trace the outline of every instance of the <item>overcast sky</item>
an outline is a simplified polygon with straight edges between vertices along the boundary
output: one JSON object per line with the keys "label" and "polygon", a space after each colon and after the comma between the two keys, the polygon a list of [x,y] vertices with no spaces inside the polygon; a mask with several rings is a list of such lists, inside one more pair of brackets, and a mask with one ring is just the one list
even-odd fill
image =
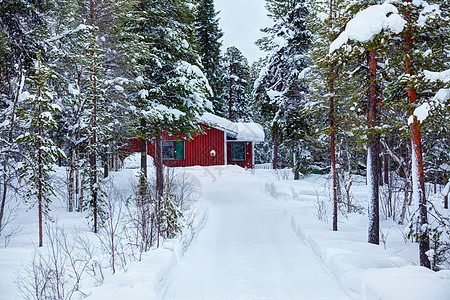
{"label": "overcast sky", "polygon": [[220,26],[224,32],[223,41],[223,50],[230,46],[235,46],[243,52],[244,56],[248,59],[250,64],[258,58],[264,56],[264,52],[259,51],[258,47],[253,43],[259,38],[264,35],[258,29],[271,25],[271,21],[267,16],[267,11],[264,6],[265,2],[264,0],[214,0],[216,11],[220,11],[219,15],[220,21]]}

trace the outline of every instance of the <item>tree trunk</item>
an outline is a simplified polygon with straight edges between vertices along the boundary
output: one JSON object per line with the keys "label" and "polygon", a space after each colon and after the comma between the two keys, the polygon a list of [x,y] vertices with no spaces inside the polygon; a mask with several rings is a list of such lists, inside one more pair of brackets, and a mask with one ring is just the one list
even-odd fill
{"label": "tree trunk", "polygon": [[147,193],[146,186],[147,188],[147,139],[145,138],[146,128],[146,121],[142,118],[140,122],[141,124],[141,136],[140,141],[141,163],[141,169],[140,184],[140,188],[139,190],[142,197]]}
{"label": "tree trunk", "polygon": [[81,190],[80,183],[80,173],[79,169],[80,169],[77,149],[74,150],[74,154],[75,160],[74,159],[75,165],[75,200],[77,211],[80,212],[81,210],[81,203],[80,188]]}
{"label": "tree trunk", "polygon": [[294,176],[294,180],[299,180],[298,160],[298,147],[296,147],[293,154],[293,162]]}
{"label": "tree trunk", "polygon": [[[332,182],[333,204],[333,231],[338,231],[338,212],[337,181],[336,163],[335,138],[335,123],[334,100],[334,96],[331,96],[329,101],[330,109],[329,113],[330,129],[330,139],[331,167]],[[334,85],[332,73],[333,73],[333,68],[331,67],[329,79],[329,85],[330,93],[333,94],[334,92]]]}
{"label": "tree trunk", "polygon": [[389,156],[386,152],[384,155],[384,183],[387,185],[389,185],[389,166],[390,162],[389,160]]}
{"label": "tree trunk", "polygon": [[[449,192],[447,192],[444,196],[444,201],[443,203],[444,209],[448,209],[448,196]],[[445,175],[443,176],[447,176],[445,178],[445,182],[444,186],[445,188],[448,184],[449,180],[448,176]]]}
{"label": "tree trunk", "polygon": [[233,71],[232,68],[234,57],[233,55],[231,58],[231,61],[229,69],[230,80],[229,91],[229,104],[228,102],[229,109],[228,107],[229,111],[228,113],[229,115],[229,120],[233,121],[232,120],[232,99],[233,93],[232,89],[233,83],[232,75]]}
{"label": "tree trunk", "polygon": [[273,158],[272,163],[273,169],[278,169],[278,150],[279,146],[278,129],[278,124],[275,123],[273,129]]}
{"label": "tree trunk", "polygon": [[161,210],[163,194],[163,190],[164,182],[163,173],[162,150],[162,141],[160,133],[157,133],[155,141],[155,156],[156,178],[156,188],[157,210],[158,219],[157,222],[157,228],[158,232],[157,241],[157,247],[159,247],[159,241],[161,233]]}
{"label": "tree trunk", "polygon": [[[38,145],[38,183],[37,181],[38,187],[38,193],[37,197],[38,203],[39,225],[39,247],[43,247],[43,221],[42,217],[43,211],[43,190],[42,183],[44,179],[43,176],[42,162],[43,157],[42,150],[42,144],[39,140]],[[38,133],[41,138],[43,137],[43,126],[41,118],[39,118]],[[42,113],[42,108],[39,104],[39,117]],[[40,87],[39,89],[39,97],[41,96]]]}
{"label": "tree trunk", "polygon": [[376,86],[376,76],[377,64],[375,51],[369,51],[369,82],[368,105],[369,110],[368,115],[369,130],[371,130],[369,137],[370,143],[368,152],[369,152],[368,162],[370,165],[370,179],[369,183],[370,187],[369,212],[368,242],[374,244],[379,244],[379,177],[380,173],[379,166],[380,168],[379,159],[379,134],[372,132],[378,124],[378,118],[377,114],[378,104],[378,100]]}
{"label": "tree trunk", "polygon": [[163,186],[164,182],[163,175],[163,169],[162,148],[162,140],[160,134],[157,134],[155,141],[155,156],[156,176],[156,188],[157,196],[160,197],[163,193]]}
{"label": "tree trunk", "polygon": [[[98,233],[98,189],[97,166],[97,133],[97,93],[96,95],[97,87],[97,81],[95,76],[93,76],[92,85],[93,83],[93,109],[92,116],[93,134],[91,142],[91,147],[96,149],[91,149],[90,160],[91,178],[92,206],[93,210],[94,228],[94,233]],[[93,67],[94,68],[93,73],[97,74],[95,63]]]}
{"label": "tree trunk", "polygon": [[108,155],[106,148],[105,151],[103,154],[102,160],[104,172],[103,177],[106,178],[109,176],[109,172]]}
{"label": "tree trunk", "polygon": [[[413,185],[417,185],[419,186],[413,187],[413,192],[418,194],[415,196],[418,197],[419,206],[420,224],[428,224],[427,215],[426,197],[425,186],[423,163],[420,131],[418,125],[417,119],[418,118],[414,117],[414,121],[411,125],[412,137],[413,151],[413,155],[416,155],[412,162],[416,164],[416,172],[413,171],[413,176],[417,176],[415,180],[413,178]],[[428,268],[432,268],[426,252],[430,250],[427,231],[420,234],[419,239],[419,251],[420,265]],[[415,89],[413,93],[415,94]]]}
{"label": "tree trunk", "polygon": [[[413,190],[413,198],[418,201],[420,220],[420,228],[424,225],[428,224],[427,215],[425,181],[422,152],[421,135],[417,118],[415,115],[413,121],[411,124],[412,156],[413,156],[412,162]],[[430,250],[427,231],[419,234],[419,255],[420,265],[428,268],[432,268],[430,262],[426,253],[426,252]],[[412,67],[412,61],[410,57],[413,45],[413,40],[410,29],[408,29],[405,34],[405,44],[406,60],[405,58],[406,72],[409,75],[416,75]],[[411,86],[408,90],[409,103],[411,106],[417,101],[417,94],[415,88]],[[405,12],[405,18],[408,24],[411,22],[411,17],[409,12]],[[411,0],[407,0],[407,2],[411,2]],[[411,111],[411,115],[413,115],[413,111]]]}
{"label": "tree trunk", "polygon": [[74,194],[75,171],[75,150],[73,147],[71,150],[71,159],[69,175],[68,182],[69,186],[68,187],[68,210],[69,212],[73,212]]}
{"label": "tree trunk", "polygon": [[98,208],[97,203],[98,199],[97,180],[97,167],[96,169],[97,161],[95,154],[91,154],[90,156],[91,188],[92,196],[91,194],[92,200],[93,217],[94,225],[94,233],[98,233]]}
{"label": "tree trunk", "polygon": [[6,176],[7,168],[7,162],[5,159],[5,161],[3,164],[3,172],[2,193],[2,197],[0,209],[0,229],[2,228],[3,224],[3,220],[5,209],[6,200],[7,188],[7,174]]}

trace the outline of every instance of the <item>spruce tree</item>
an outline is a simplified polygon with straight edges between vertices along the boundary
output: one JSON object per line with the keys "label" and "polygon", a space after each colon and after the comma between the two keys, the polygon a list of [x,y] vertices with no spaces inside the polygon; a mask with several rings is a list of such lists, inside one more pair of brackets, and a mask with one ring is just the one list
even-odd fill
{"label": "spruce tree", "polygon": [[221,40],[223,33],[219,27],[218,12],[215,11],[214,2],[213,0],[198,0],[195,23],[197,36],[195,42],[196,47],[198,47],[201,60],[204,72],[213,91],[213,95],[210,99],[213,105],[214,114],[224,117],[226,115],[226,111],[221,94],[223,85],[222,80],[221,57],[220,48],[222,44]]}
{"label": "spruce tree", "polygon": [[47,56],[46,45],[43,41],[48,37],[48,24],[45,19],[47,2],[7,0],[0,4],[0,22],[1,26],[0,37],[0,134],[0,202],[0,231],[3,227],[3,220],[7,199],[8,188],[16,186],[18,176],[15,167],[20,156],[16,154],[21,153],[21,145],[15,142],[18,135],[24,132],[17,116],[18,108],[24,100],[26,85],[25,81],[26,71],[33,68],[37,52],[41,51],[43,56]]}
{"label": "spruce tree", "polygon": [[26,151],[24,155],[24,159],[20,168],[21,172],[21,177],[28,183],[27,198],[34,205],[37,201],[39,224],[39,247],[43,246],[43,215],[48,213],[50,209],[51,196],[55,196],[53,185],[48,178],[50,174],[54,171],[53,165],[57,160],[59,156],[64,156],[64,154],[53,142],[48,136],[49,132],[56,127],[56,123],[53,117],[53,113],[60,111],[60,107],[53,102],[53,95],[47,84],[51,74],[48,68],[42,65],[41,55],[39,52],[33,75],[29,77],[28,83],[32,86],[28,95],[25,100],[24,106],[20,110],[20,119],[24,121],[29,131],[17,137],[16,141],[25,144]]}
{"label": "spruce tree", "polygon": [[[255,103],[269,126],[273,143],[273,159],[272,163],[274,168],[278,168],[278,151],[280,145],[286,149],[293,149],[289,152],[293,155],[296,162],[295,171],[295,177],[298,178],[301,160],[307,159],[308,154],[300,159],[300,140],[305,141],[305,136],[309,134],[307,116],[303,113],[306,103],[306,96],[308,89],[308,85],[305,79],[308,72],[308,61],[307,52],[311,42],[311,34],[307,26],[307,22],[309,13],[304,2],[300,1],[285,2],[281,1],[267,1],[267,7],[275,23],[273,27],[265,29],[269,36],[257,42],[264,50],[269,51],[267,62],[254,86],[256,99]],[[305,148],[306,144],[304,142],[301,148]]]}
{"label": "spruce tree", "polygon": [[179,136],[187,140],[200,129],[196,123],[197,118],[203,113],[205,106],[210,106],[207,99],[211,93],[207,80],[197,64],[199,58],[192,46],[194,30],[192,26],[194,17],[193,12],[188,4],[182,1],[173,1],[143,0],[138,2],[130,14],[130,20],[125,23],[132,46],[135,51],[132,59],[135,65],[132,71],[134,79],[130,84],[131,91],[130,102],[133,107],[135,133],[141,140],[141,193],[151,192],[145,190],[146,170],[146,146],[147,140],[152,139],[155,145],[156,185],[155,197],[159,210],[162,206],[163,189],[164,185],[162,158],[162,138],[169,136]]}
{"label": "spruce tree", "polygon": [[226,115],[229,120],[234,121],[250,121],[251,119],[248,91],[249,78],[250,74],[250,68],[247,60],[238,48],[232,46],[227,49],[223,57],[222,67],[223,69],[223,76],[222,81],[223,85],[222,96],[222,100],[226,107]]}

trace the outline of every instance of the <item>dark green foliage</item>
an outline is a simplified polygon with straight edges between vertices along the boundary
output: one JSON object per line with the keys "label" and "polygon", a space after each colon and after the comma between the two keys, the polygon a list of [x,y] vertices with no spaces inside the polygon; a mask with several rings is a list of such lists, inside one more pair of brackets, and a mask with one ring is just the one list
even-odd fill
{"label": "dark green foliage", "polygon": [[[307,79],[309,73],[307,52],[313,39],[307,24],[309,13],[303,1],[266,1],[266,6],[275,22],[274,26],[265,30],[269,36],[259,41],[261,48],[270,51],[266,63],[254,85],[255,104],[272,136],[279,140],[281,144],[281,150],[285,158],[294,155],[296,163],[295,170],[301,170],[302,160],[305,166],[310,165],[311,155],[311,147],[307,137],[311,135],[310,125],[311,119],[306,110],[307,104],[306,96],[309,90]],[[274,138],[273,143],[278,143]]]}
{"label": "dark green foliage", "polygon": [[221,80],[222,79],[221,58],[220,48],[222,44],[221,40],[223,33],[219,27],[218,12],[215,11],[213,0],[198,0],[195,23],[197,35],[195,42],[195,46],[199,48],[199,53],[204,70],[206,76],[212,89],[213,94],[210,99],[213,105],[213,110],[215,114],[223,117],[227,115],[224,107],[223,98],[220,97],[222,92],[223,84]]}
{"label": "dark green foliage", "polygon": [[221,96],[225,111],[225,116],[232,121],[250,121],[251,117],[249,101],[248,89],[250,70],[247,59],[243,55],[240,50],[235,47],[228,47],[222,59],[223,76],[222,78],[223,88]]}

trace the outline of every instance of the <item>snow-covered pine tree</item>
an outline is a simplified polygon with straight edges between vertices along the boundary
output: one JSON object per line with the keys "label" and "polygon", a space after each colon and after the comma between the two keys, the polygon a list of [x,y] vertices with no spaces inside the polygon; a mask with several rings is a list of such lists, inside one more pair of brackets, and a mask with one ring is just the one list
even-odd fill
{"label": "snow-covered pine tree", "polygon": [[87,126],[83,119],[86,113],[87,101],[85,84],[87,63],[85,57],[86,49],[90,37],[89,26],[85,24],[86,19],[80,14],[82,2],[70,0],[60,0],[55,5],[53,16],[52,36],[49,41],[55,51],[52,52],[50,59],[53,63],[52,70],[55,75],[54,81],[55,90],[61,103],[62,110],[58,119],[58,129],[54,135],[55,142],[62,145],[69,161],[68,194],[68,209],[71,213],[74,209],[81,210],[82,183],[81,178],[82,154],[87,144],[84,134]]}
{"label": "snow-covered pine tree", "polygon": [[126,110],[126,96],[122,85],[128,81],[123,74],[127,74],[128,68],[122,59],[123,53],[120,48],[120,19],[125,17],[123,13],[132,4],[122,1],[83,1],[61,0],[56,3],[52,28],[53,37],[49,39],[55,51],[52,52],[53,67],[57,76],[55,84],[55,88],[62,102],[63,111],[59,119],[61,125],[55,137],[59,144],[65,145],[65,150],[68,155],[70,163],[68,188],[69,192],[69,212],[75,207],[81,210],[81,201],[84,196],[84,190],[81,169],[86,163],[84,154],[89,142],[88,133],[90,106],[87,95],[90,84],[89,77],[90,61],[88,48],[92,46],[93,34],[96,34],[96,46],[102,49],[102,58],[98,63],[102,70],[101,77],[102,84],[101,88],[105,95],[103,99],[106,103],[102,107],[102,114],[107,114],[103,119],[103,135],[99,152],[104,172],[98,176],[106,177],[113,161],[111,155],[117,156],[118,146],[123,139]]}
{"label": "snow-covered pine tree", "polygon": [[92,214],[94,232],[97,233],[99,226],[106,217],[103,205],[101,183],[102,175],[99,166],[98,160],[103,150],[105,140],[108,133],[108,129],[105,125],[105,119],[108,117],[105,115],[106,107],[101,77],[102,69],[101,61],[102,59],[102,51],[98,45],[97,28],[91,27],[90,31],[91,39],[86,55],[87,61],[88,82],[86,92],[86,111],[85,120],[88,125],[85,129],[83,136],[89,141],[84,154],[88,162],[85,170],[86,174],[86,179],[89,186],[90,199],[82,204],[85,209],[90,209]]}
{"label": "snow-covered pine tree", "polygon": [[188,139],[201,130],[196,121],[206,106],[211,106],[207,99],[212,94],[206,78],[197,64],[200,60],[192,45],[194,38],[193,20],[194,16],[190,3],[179,1],[142,0],[137,2],[134,8],[129,14],[129,21],[125,24],[129,34],[128,38],[135,41],[132,48],[136,51],[133,59],[135,67],[132,71],[134,79],[132,86],[133,91],[130,96],[130,101],[133,107],[135,133],[141,139],[141,168],[142,174],[141,193],[146,193],[151,191],[145,191],[147,140],[152,139],[155,145],[156,185],[155,197],[158,209],[162,207],[163,187],[162,141],[164,137],[177,136],[181,139]]}
{"label": "snow-covered pine tree", "polygon": [[[406,23],[404,31],[399,35],[403,47],[393,48],[395,56],[391,67],[399,71],[397,84],[404,91],[399,95],[401,101],[408,104],[405,111],[409,115],[408,122],[411,132],[411,148],[413,199],[417,209],[417,216],[413,216],[411,233],[419,241],[419,255],[420,265],[431,268],[430,256],[428,256],[430,236],[432,231],[431,223],[437,223],[429,221],[428,210],[432,211],[434,207],[429,205],[426,198],[424,158],[423,145],[428,141],[421,136],[423,126],[419,123],[424,120],[424,114],[419,112],[419,108],[427,105],[427,100],[436,93],[443,83],[436,85],[434,81],[445,81],[445,76],[438,76],[439,72],[444,71],[448,68],[449,56],[449,31],[448,24],[450,17],[447,4],[443,3],[444,9],[440,9],[439,5],[420,2],[408,1],[396,4]],[[433,211],[431,217],[440,213]],[[440,99],[445,102],[449,100]]]}
{"label": "snow-covered pine tree", "polygon": [[27,195],[28,201],[34,205],[37,203],[38,208],[39,226],[39,247],[43,246],[43,215],[48,213],[50,209],[51,196],[55,196],[53,185],[49,180],[50,173],[54,171],[53,166],[59,156],[65,157],[64,153],[58,148],[48,136],[49,132],[57,126],[52,114],[56,112],[60,111],[60,107],[53,102],[53,95],[47,84],[51,74],[49,69],[42,65],[41,54],[39,53],[37,59],[33,75],[29,77],[28,82],[31,86],[30,91],[24,101],[24,106],[20,108],[19,113],[20,119],[25,123],[28,128],[28,132],[24,133],[17,137],[16,141],[25,145],[26,152],[24,154],[24,158],[20,167],[21,177],[28,183],[27,188]]}
{"label": "snow-covered pine tree", "polygon": [[47,2],[43,1],[38,3],[30,1],[4,0],[0,6],[0,21],[1,25],[0,36],[0,84],[0,187],[0,232],[3,228],[8,188],[17,182],[18,175],[16,169],[20,151],[20,146],[14,141],[22,131],[21,125],[17,117],[17,110],[24,98],[24,91],[26,71],[32,68],[38,51],[44,52],[45,48],[43,41],[47,31],[47,24],[44,19],[44,8]]}
{"label": "snow-covered pine tree", "polygon": [[219,27],[218,12],[215,11],[214,2],[213,0],[198,0],[195,24],[197,35],[195,42],[195,47],[198,47],[201,60],[205,74],[213,91],[213,95],[210,101],[212,102],[214,113],[219,116],[226,117],[226,108],[221,97],[223,87],[222,78],[221,57],[220,48],[222,44],[221,40],[223,33]]}
{"label": "snow-covered pine tree", "polygon": [[247,60],[239,49],[231,45],[225,52],[222,59],[222,72],[223,76],[222,81],[223,86],[221,98],[223,103],[225,104],[226,117],[232,121],[251,121],[251,111],[249,103],[249,97],[247,93],[248,89],[250,67]]}
{"label": "snow-covered pine tree", "polygon": [[273,167],[278,168],[278,147],[280,142],[293,153],[296,164],[294,168],[297,177],[300,170],[300,161],[307,158],[308,149],[303,149],[304,156],[300,155],[300,145],[305,146],[305,136],[309,134],[308,122],[303,110],[306,104],[306,94],[309,85],[304,80],[308,71],[307,52],[311,42],[311,35],[306,25],[309,12],[303,1],[267,1],[266,5],[275,23],[273,27],[265,30],[270,35],[258,42],[262,48],[269,52],[267,62],[255,84],[255,103],[266,120],[273,138]]}

